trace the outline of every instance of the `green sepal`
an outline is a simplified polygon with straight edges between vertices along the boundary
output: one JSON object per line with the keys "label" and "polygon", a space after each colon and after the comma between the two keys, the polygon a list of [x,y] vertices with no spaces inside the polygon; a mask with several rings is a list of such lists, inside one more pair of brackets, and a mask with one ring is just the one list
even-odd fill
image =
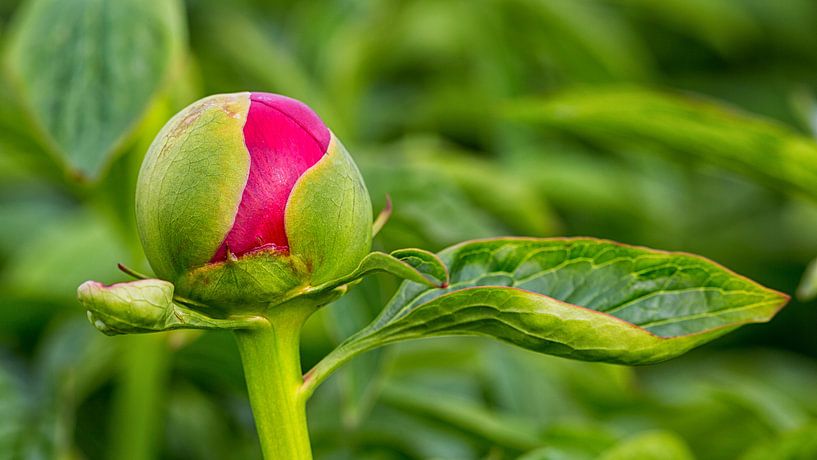
{"label": "green sepal", "polygon": [[306,172],[296,183],[288,200],[285,216],[285,223],[291,256],[302,260],[310,274],[307,283],[313,286],[322,284],[352,272],[371,249],[372,233],[372,207],[369,195],[357,166],[339,140],[332,134],[326,155]]}
{"label": "green sepal", "polygon": [[231,312],[254,313],[262,313],[272,304],[277,304],[294,297],[293,292],[298,292],[306,286],[306,266],[296,257],[272,250],[263,250],[245,254],[239,258],[228,257],[226,261],[205,265],[187,272],[176,280],[176,291],[183,296],[213,307],[226,314]]}
{"label": "green sepal", "polygon": [[224,319],[212,318],[184,306],[174,300],[174,285],[166,281],[155,279],[147,279],[123,283],[119,283],[108,286],[94,281],[88,281],[79,286],[77,293],[79,301],[87,310],[89,320],[100,331],[108,335],[157,332],[178,329],[239,329],[252,328],[265,320],[260,317],[232,317]]}
{"label": "green sepal", "polygon": [[161,130],[147,152],[139,174],[136,193],[136,214],[139,233],[146,256],[158,278],[174,281],[192,267],[201,266],[209,262],[232,227],[249,173],[250,157],[244,142],[243,129],[250,103],[249,92],[209,96],[192,104],[173,117]]}

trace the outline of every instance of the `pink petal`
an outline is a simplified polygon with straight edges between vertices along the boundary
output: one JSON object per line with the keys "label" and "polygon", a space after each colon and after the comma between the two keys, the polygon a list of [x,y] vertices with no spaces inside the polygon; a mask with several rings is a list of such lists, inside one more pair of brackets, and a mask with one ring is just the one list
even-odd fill
{"label": "pink petal", "polygon": [[251,160],[248,178],[233,226],[211,261],[226,260],[228,249],[237,256],[261,248],[272,248],[288,252],[288,243],[284,221],[286,203],[294,185],[303,173],[321,159],[327,150],[330,139],[330,132],[317,115],[306,105],[294,99],[279,95],[266,93],[251,93],[251,101],[246,123],[243,130],[245,142]]}

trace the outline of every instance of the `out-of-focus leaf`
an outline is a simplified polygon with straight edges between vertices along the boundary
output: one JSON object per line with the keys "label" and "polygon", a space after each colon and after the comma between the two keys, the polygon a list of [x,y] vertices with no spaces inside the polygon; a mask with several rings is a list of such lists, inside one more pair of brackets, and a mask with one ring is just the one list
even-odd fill
{"label": "out-of-focus leaf", "polygon": [[716,103],[646,90],[629,88],[614,88],[588,91],[567,92],[540,102],[527,101],[511,104],[506,115],[613,145],[624,146],[654,146],[653,151],[666,151],[681,156],[682,161],[691,158],[768,180],[817,199],[817,142],[776,123],[730,110]]}
{"label": "out-of-focus leaf", "polygon": [[634,404],[637,394],[632,367],[580,362],[532,353],[497,343],[491,343],[482,354],[484,358],[483,371],[486,391],[497,406],[511,413],[523,415],[544,424],[554,424],[564,420],[580,419],[591,423],[609,413],[630,407]]}
{"label": "out-of-focus leaf", "polygon": [[111,228],[111,224],[93,213],[84,210],[72,213],[57,221],[53,221],[41,232],[32,232],[34,236],[30,240],[24,235],[20,236],[18,247],[10,254],[6,269],[0,275],[0,285],[3,289],[33,298],[60,301],[69,301],[76,306],[76,287],[88,278],[107,279],[120,279],[124,276],[116,271],[116,265],[126,250],[119,242],[116,232]]}
{"label": "out-of-focus leaf", "polygon": [[25,111],[19,99],[6,74],[0,71],[0,138],[0,178],[4,183],[11,184],[19,181],[43,178],[49,176],[62,178],[61,171],[54,166],[53,162],[48,161],[47,150],[30,124],[26,123],[24,115]]}
{"label": "out-of-focus leaf", "polygon": [[482,159],[473,154],[468,155],[433,139],[414,138],[406,140],[404,144],[410,165],[419,171],[430,175],[441,174],[460,187],[475,205],[485,210],[516,232],[531,236],[547,236],[554,233],[558,226],[558,219],[535,187],[504,170],[501,166]]}
{"label": "out-of-focus leaf", "polygon": [[25,426],[28,409],[22,383],[5,365],[0,365],[0,460],[17,460],[19,454],[18,449],[25,430]]}
{"label": "out-of-focus leaf", "polygon": [[525,453],[516,460],[591,460],[596,458],[596,456],[590,453],[577,449],[566,449],[551,447],[545,447]]}
{"label": "out-of-focus leaf", "polygon": [[616,1],[653,16],[667,23],[671,27],[686,33],[694,32],[696,38],[703,39],[716,49],[724,53],[733,52],[751,38],[759,34],[761,30],[759,25],[740,2],[728,0],[669,0],[658,2],[653,2],[646,0],[618,0]]}
{"label": "out-of-focus leaf", "polygon": [[659,366],[638,369],[640,387],[650,402],[642,408],[662,428],[681,434],[695,452],[703,458],[730,460],[738,457],[748,449],[747,438],[760,445],[770,442],[786,433],[798,430],[812,423],[817,412],[817,404],[810,389],[817,386],[817,368],[811,360],[801,356],[769,350],[755,349],[742,349],[723,353],[695,354]]}
{"label": "out-of-focus leaf", "polygon": [[366,349],[403,340],[442,335],[478,335],[491,336],[535,351],[578,359],[633,364],[654,363],[674,357],[747,323],[768,321],[788,301],[785,295],[762,287],[703,258],[687,254],[662,252],[593,239],[519,239],[486,240],[463,243],[439,253],[451,272],[451,286],[447,289],[432,290],[413,283],[405,283],[377,319],[338,350]]}
{"label": "out-of-focus leaf", "polygon": [[109,377],[113,369],[113,360],[118,349],[93,330],[83,321],[71,321],[58,324],[45,335],[36,356],[31,382],[26,391],[31,402],[28,415],[26,435],[20,441],[21,458],[73,458],[77,411],[83,401]]}
{"label": "out-of-focus leaf", "polygon": [[236,459],[261,459],[261,454],[254,430],[250,427],[236,426],[235,414],[231,413],[228,401],[214,400],[213,395],[184,383],[175,385],[157,402],[166,411],[166,425],[163,437],[166,443],[163,457],[176,460],[194,459],[209,460]]}
{"label": "out-of-focus leaf", "polygon": [[805,460],[817,458],[817,424],[812,423],[799,429],[784,433],[776,439],[759,443],[752,447],[746,454],[741,457],[741,460]]}
{"label": "out-of-focus leaf", "polygon": [[183,14],[180,2],[159,0],[148,1],[130,0],[111,2],[100,0],[30,0],[20,11],[9,47],[6,64],[20,89],[21,96],[60,160],[78,176],[95,179],[140,120],[156,92],[165,81],[175,59],[179,58],[184,42]]}
{"label": "out-of-focus leaf", "polygon": [[705,360],[685,359],[653,369],[641,377],[641,386],[656,394],[659,399],[683,405],[703,403],[715,399],[741,409],[774,431],[789,430],[803,425],[808,419],[817,415],[817,403],[806,388],[817,385],[817,365],[799,356],[765,350],[744,350],[744,352],[734,352],[711,355]]}
{"label": "out-of-focus leaf", "polygon": [[394,211],[389,222],[378,235],[378,240],[386,242],[387,247],[422,247],[436,250],[464,239],[496,236],[508,232],[500,223],[484,210],[474,206],[465,193],[440,173],[426,173],[394,158],[382,158],[374,159],[363,157],[356,159],[364,175],[375,208],[383,207],[386,194],[390,195],[394,204]]}
{"label": "out-of-focus leaf", "polygon": [[614,10],[601,2],[582,0],[578,1],[564,0],[538,1],[519,1],[517,16],[531,25],[520,30],[528,35],[519,40],[529,40],[534,51],[543,49],[557,72],[564,74],[564,78],[571,82],[596,82],[613,81],[621,79],[632,80],[645,79],[651,72],[651,59],[646,48],[629,24]]}
{"label": "out-of-focus leaf", "polygon": [[3,217],[3,223],[0,227],[0,252],[4,255],[17,252],[19,248],[65,219],[75,204],[52,188],[37,183],[27,182],[23,184],[17,184],[0,187],[0,213]]}
{"label": "out-of-focus leaf", "polygon": [[393,216],[378,237],[392,246],[402,247],[413,246],[436,249],[468,239],[517,233],[545,236],[553,233],[559,224],[553,212],[535,187],[485,161],[467,157],[437,140],[416,137],[407,139],[386,149],[357,158],[376,207],[382,206],[383,197],[390,194],[393,204]]}
{"label": "out-of-focus leaf", "polygon": [[808,266],[801,280],[796,292],[797,298],[802,301],[806,301],[813,300],[817,295],[817,259],[814,259]]}
{"label": "out-of-focus leaf", "polygon": [[337,432],[335,427],[327,427],[316,417],[311,417],[310,427],[313,434],[313,446],[315,457],[331,460],[403,460],[407,458],[418,459],[468,459],[483,458],[484,448],[484,441],[468,435],[445,423],[430,423],[428,419],[381,405],[376,408],[361,427],[352,432]]}
{"label": "out-of-focus leaf", "polygon": [[694,456],[682,439],[673,433],[657,431],[639,434],[625,440],[602,454],[598,459],[603,460],[629,460],[633,459],[646,460],[694,460]]}
{"label": "out-of-focus leaf", "polygon": [[[341,370],[338,379],[342,408],[342,422],[345,429],[358,429],[373,407],[382,385],[384,365],[383,352],[379,351],[365,356]],[[371,321],[377,314],[376,309],[381,300],[378,278],[368,278],[361,284],[328,308],[322,310],[326,327],[336,344],[341,342],[358,331]]]}
{"label": "out-of-focus leaf", "polygon": [[492,443],[515,450],[524,451],[543,445],[544,441],[535,425],[528,420],[516,418],[510,415],[494,413],[467,401],[444,394],[439,394],[396,384],[390,384],[383,389],[383,400],[389,404],[409,411],[421,413],[474,434]]}
{"label": "out-of-focus leaf", "polygon": [[[211,82],[215,81],[217,91],[234,91],[238,88],[251,88],[284,94],[306,102],[336,131],[342,121],[333,116],[332,108],[325,104],[321,93],[312,78],[292,50],[263,23],[234,7],[223,5],[219,2],[208,2],[202,12],[194,10],[192,26],[196,28],[192,37],[194,45],[207,51],[202,65]],[[224,40],[224,36],[230,36],[231,40]]]}

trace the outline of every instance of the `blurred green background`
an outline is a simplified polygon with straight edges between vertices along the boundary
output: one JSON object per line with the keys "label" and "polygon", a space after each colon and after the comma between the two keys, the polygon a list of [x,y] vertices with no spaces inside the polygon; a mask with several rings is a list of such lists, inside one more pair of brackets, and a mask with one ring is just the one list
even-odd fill
{"label": "blurred green background", "polygon": [[[390,193],[396,212],[375,243],[380,250],[411,246],[437,250],[461,240],[497,235],[589,235],[659,248],[700,253],[770,287],[794,294],[817,248],[817,4],[811,0],[464,0],[288,2],[196,0],[0,0],[0,44],[3,50],[3,80],[0,86],[0,459],[260,459],[237,351],[229,333],[183,333],[108,338],[91,328],[75,298],[75,288],[86,279],[122,281],[116,262],[148,271],[136,236],[133,212],[134,182],[143,153],[161,126],[176,111],[206,94],[250,90],[284,93],[310,103],[347,146],[360,165],[378,210]],[[637,369],[554,359],[478,338],[436,339],[396,346],[358,358],[321,388],[308,406],[313,445],[317,459],[817,459],[817,309],[812,299],[817,282],[807,276],[796,299],[770,324],[749,326],[675,361]],[[384,277],[371,279],[309,321],[303,340],[304,366],[309,367],[347,335],[368,322],[397,286]]]}

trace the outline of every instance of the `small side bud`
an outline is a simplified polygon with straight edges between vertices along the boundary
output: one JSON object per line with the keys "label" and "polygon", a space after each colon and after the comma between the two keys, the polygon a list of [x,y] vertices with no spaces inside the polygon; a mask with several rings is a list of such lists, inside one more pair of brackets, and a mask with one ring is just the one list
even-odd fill
{"label": "small side bud", "polygon": [[77,293],[79,301],[88,311],[88,317],[91,323],[102,332],[109,335],[128,333],[149,332],[165,330],[173,314],[173,284],[155,278],[124,283],[120,283],[107,286],[95,281],[88,281],[79,286]]}

